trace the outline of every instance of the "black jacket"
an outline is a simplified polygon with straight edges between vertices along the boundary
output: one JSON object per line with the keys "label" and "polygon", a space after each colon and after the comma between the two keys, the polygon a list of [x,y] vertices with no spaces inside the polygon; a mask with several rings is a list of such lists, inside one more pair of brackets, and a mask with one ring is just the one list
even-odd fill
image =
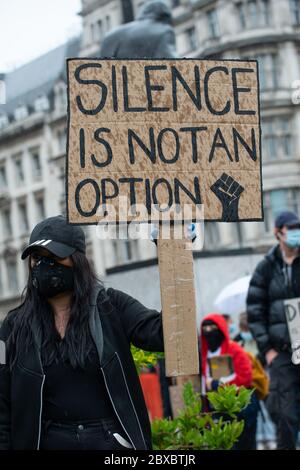
{"label": "black jacket", "polygon": [[175,34],[171,25],[164,21],[164,16],[170,13],[168,8],[162,1],[146,4],[142,10],[136,21],[130,22],[115,29],[105,37],[101,45],[101,49],[100,53],[101,57],[123,59],[130,58],[134,59],[151,58],[172,58],[176,57],[175,39]]}
{"label": "black jacket", "polygon": [[[98,352],[101,369],[109,396],[117,416],[134,448],[138,450],[151,449],[151,429],[143,395],[133,359],[130,350],[130,343],[145,350],[154,351],[163,351],[162,315],[154,310],[149,310],[136,300],[123,292],[111,288],[106,291],[99,283],[94,290],[90,300],[90,330]],[[40,342],[38,325],[32,325],[35,341],[34,347],[26,354],[21,357],[10,373],[8,365],[0,365],[0,449],[39,449],[41,425],[43,385],[45,380],[39,348]],[[11,330],[14,314],[6,316],[0,331],[0,339],[6,341]]]}
{"label": "black jacket", "polygon": [[273,348],[278,351],[289,351],[291,347],[285,313],[284,304],[285,299],[296,297],[300,297],[300,257],[298,256],[294,261],[292,265],[292,277],[290,283],[285,264],[282,258],[281,251],[278,245],[273,247],[265,257],[258,265],[251,280],[247,298],[247,310],[249,326],[252,333],[257,342],[260,353],[264,355],[269,349]]}

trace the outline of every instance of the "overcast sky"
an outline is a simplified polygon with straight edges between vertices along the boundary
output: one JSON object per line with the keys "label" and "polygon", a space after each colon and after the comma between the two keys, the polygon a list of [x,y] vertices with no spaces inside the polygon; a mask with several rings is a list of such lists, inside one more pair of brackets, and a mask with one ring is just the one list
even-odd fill
{"label": "overcast sky", "polygon": [[81,22],[80,18],[77,14],[81,8],[81,4],[80,0],[0,0],[0,72],[6,72],[33,59],[63,43],[69,38],[79,33],[81,29]]}

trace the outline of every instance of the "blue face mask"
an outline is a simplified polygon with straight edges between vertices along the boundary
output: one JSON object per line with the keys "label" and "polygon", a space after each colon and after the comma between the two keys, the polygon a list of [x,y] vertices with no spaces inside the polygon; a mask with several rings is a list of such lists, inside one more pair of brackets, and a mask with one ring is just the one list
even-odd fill
{"label": "blue face mask", "polygon": [[251,332],[240,332],[240,334],[243,340],[247,342],[247,341],[251,341],[253,338]]}
{"label": "blue face mask", "polygon": [[295,248],[300,247],[300,229],[296,229],[292,230],[288,230],[287,233],[285,243],[289,248]]}

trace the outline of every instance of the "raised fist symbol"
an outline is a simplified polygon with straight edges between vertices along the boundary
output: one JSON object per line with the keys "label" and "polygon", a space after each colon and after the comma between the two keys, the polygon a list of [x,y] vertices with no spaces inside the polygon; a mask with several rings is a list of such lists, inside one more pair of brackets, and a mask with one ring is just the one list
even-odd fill
{"label": "raised fist symbol", "polygon": [[238,213],[238,206],[241,194],[243,193],[244,189],[241,185],[230,176],[225,173],[224,172],[221,176],[210,188],[218,198],[221,201],[223,210],[222,217],[222,221],[232,222],[239,220]]}

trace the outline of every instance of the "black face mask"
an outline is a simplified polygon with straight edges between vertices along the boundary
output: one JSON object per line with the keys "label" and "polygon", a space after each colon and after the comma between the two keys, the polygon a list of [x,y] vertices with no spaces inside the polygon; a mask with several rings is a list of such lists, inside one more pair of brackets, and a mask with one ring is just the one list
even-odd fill
{"label": "black face mask", "polygon": [[73,269],[74,268],[57,263],[53,259],[46,257],[42,257],[32,269],[32,283],[35,288],[38,289],[39,293],[46,298],[50,298],[55,296],[60,293],[73,289],[74,281],[74,276]]}
{"label": "black face mask", "polygon": [[203,332],[203,336],[204,336],[208,344],[208,349],[212,352],[216,351],[221,345],[224,339],[224,337],[223,333],[219,330],[213,330],[215,331]]}

